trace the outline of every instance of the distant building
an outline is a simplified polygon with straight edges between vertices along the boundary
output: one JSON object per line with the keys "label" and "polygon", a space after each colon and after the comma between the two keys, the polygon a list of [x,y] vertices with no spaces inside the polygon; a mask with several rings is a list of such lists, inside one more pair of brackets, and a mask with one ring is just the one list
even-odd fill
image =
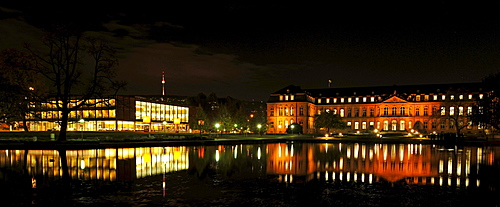
{"label": "distant building", "polygon": [[[85,106],[76,111],[72,111],[69,115],[68,131],[148,131],[171,132],[189,132],[189,116],[190,108],[185,105],[167,103],[164,101],[138,96],[115,96],[115,97],[104,99],[92,99],[88,100],[89,106]],[[35,103],[30,106],[34,113],[28,115],[28,126],[31,131],[40,131],[59,130],[59,124],[61,117],[61,112],[56,109],[55,101],[48,101],[44,103]],[[74,100],[73,104],[77,104],[79,100]]]}
{"label": "distant building", "polygon": [[314,129],[315,116],[326,110],[338,115],[347,123],[348,128],[335,131],[344,133],[371,132],[403,132],[418,131],[424,133],[456,133],[456,127],[463,126],[462,133],[476,133],[482,131],[481,124],[473,125],[467,117],[472,111],[475,101],[482,99],[487,93],[480,83],[460,83],[458,84],[401,85],[369,87],[332,88],[314,89],[303,89],[298,86],[290,85],[271,94],[267,106],[267,115],[269,126],[267,133],[286,133],[286,129],[293,123],[299,123],[303,128],[303,133],[325,133],[323,129],[318,130]]}

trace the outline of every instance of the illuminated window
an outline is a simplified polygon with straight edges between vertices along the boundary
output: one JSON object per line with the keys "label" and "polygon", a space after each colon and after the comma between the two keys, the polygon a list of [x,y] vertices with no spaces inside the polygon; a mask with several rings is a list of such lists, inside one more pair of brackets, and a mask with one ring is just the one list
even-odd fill
{"label": "illuminated window", "polygon": [[326,103],[330,103],[330,98],[327,98],[326,101]]}
{"label": "illuminated window", "polygon": [[455,111],[454,112],[454,107],[452,106],[450,107],[449,108],[449,115],[452,116],[453,116]]}
{"label": "illuminated window", "polygon": [[355,102],[359,102],[359,97],[356,97],[355,100]]}
{"label": "illuminated window", "polygon": [[446,107],[442,106],[441,105],[441,109],[440,112],[441,110],[441,114],[443,117],[446,113]]}
{"label": "illuminated window", "polygon": [[383,123],[384,124],[383,129],[383,130],[387,131],[389,128],[389,123],[386,119]]}
{"label": "illuminated window", "polygon": [[351,126],[352,124],[349,120],[347,123],[347,126]]}
{"label": "illuminated window", "polygon": [[468,115],[472,115],[472,107],[470,106],[468,107],[467,108],[467,113]]}
{"label": "illuminated window", "polygon": [[468,99],[472,99],[472,94],[469,94],[468,97]]}
{"label": "illuminated window", "polygon": [[280,101],[283,101],[283,95],[280,95],[279,98]]}
{"label": "illuminated window", "polygon": [[292,107],[290,107],[290,116],[293,116],[294,114],[294,108]]}
{"label": "illuminated window", "polygon": [[483,94],[479,94],[479,99],[483,99]]}
{"label": "illuminated window", "polygon": [[442,95],[441,99],[444,101],[446,99],[446,95]]}
{"label": "illuminated window", "polygon": [[454,100],[454,95],[450,95],[450,100]]}
{"label": "illuminated window", "polygon": [[465,114],[463,114],[464,112],[464,108],[461,106],[459,106],[459,115],[461,116]]}
{"label": "illuminated window", "polygon": [[420,95],[417,95],[416,97],[416,101],[420,101]]}
{"label": "illuminated window", "polygon": [[321,103],[321,99],[319,99],[318,98],[317,103]]}
{"label": "illuminated window", "polygon": [[424,97],[424,101],[428,101],[429,99],[429,95],[425,95]]}
{"label": "illuminated window", "polygon": [[292,100],[294,100],[294,95],[291,95],[290,98]]}
{"label": "illuminated window", "polygon": [[397,129],[397,121],[396,120],[392,120],[391,125],[391,127],[392,131],[396,131]]}
{"label": "illuminated window", "polygon": [[402,120],[400,122],[400,130],[405,130],[405,122],[406,121]]}
{"label": "illuminated window", "polygon": [[337,98],[334,98],[333,101],[335,104],[337,102]]}
{"label": "illuminated window", "polygon": [[359,122],[355,121],[357,122],[354,122],[354,129],[359,129]]}
{"label": "illuminated window", "polygon": [[362,129],[367,129],[367,124],[364,120],[362,123]]}
{"label": "illuminated window", "polygon": [[374,97],[370,97],[371,102],[374,102],[375,100],[375,98]]}
{"label": "illuminated window", "polygon": [[459,99],[462,100],[463,100],[463,95],[461,95],[463,94],[459,95]]}
{"label": "illuminated window", "polygon": [[352,99],[350,96],[348,99],[348,103],[351,103]]}
{"label": "illuminated window", "polygon": [[344,109],[340,109],[340,117],[344,117]]}
{"label": "illuminated window", "polygon": [[344,103],[344,98],[342,98],[340,99],[341,103]]}
{"label": "illuminated window", "polygon": [[365,97],[363,97],[363,102],[366,102],[367,100],[367,98]]}
{"label": "illuminated window", "polygon": [[437,100],[438,98],[437,94],[436,96],[435,94],[433,97],[433,100]]}

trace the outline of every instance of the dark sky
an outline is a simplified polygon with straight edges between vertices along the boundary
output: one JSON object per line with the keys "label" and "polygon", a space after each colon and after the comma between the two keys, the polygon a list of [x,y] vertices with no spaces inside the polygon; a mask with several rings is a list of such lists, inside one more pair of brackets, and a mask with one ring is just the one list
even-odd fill
{"label": "dark sky", "polygon": [[68,8],[40,3],[36,5],[17,1],[0,4],[0,49],[21,46],[24,41],[34,42],[42,37],[39,28],[54,20],[64,18],[86,27],[90,34],[102,37],[121,49],[118,77],[128,82],[127,90],[122,94],[161,94],[161,72],[166,71],[166,94],[193,96],[201,92],[207,94],[214,92],[220,97],[230,96],[245,100],[267,100],[269,94],[291,84],[299,85],[304,88],[326,88],[328,79],[333,79],[333,87],[340,87],[469,82],[478,82],[488,74],[500,72],[500,26],[499,3],[487,1],[407,1],[397,4],[356,1],[349,3],[324,2],[256,1],[231,1],[205,2],[187,1],[161,4],[145,1],[140,4],[107,6],[91,4]]}

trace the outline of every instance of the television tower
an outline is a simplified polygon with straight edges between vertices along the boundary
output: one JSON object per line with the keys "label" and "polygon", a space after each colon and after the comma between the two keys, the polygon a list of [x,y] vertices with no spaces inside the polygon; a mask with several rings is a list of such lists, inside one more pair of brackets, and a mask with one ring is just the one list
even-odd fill
{"label": "television tower", "polygon": [[164,71],[162,71],[162,96],[165,96],[165,78]]}

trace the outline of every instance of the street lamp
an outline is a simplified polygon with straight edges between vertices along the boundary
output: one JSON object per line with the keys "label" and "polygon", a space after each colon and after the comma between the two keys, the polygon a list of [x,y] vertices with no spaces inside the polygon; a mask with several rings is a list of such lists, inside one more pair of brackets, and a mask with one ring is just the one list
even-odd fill
{"label": "street lamp", "polygon": [[291,127],[292,134],[293,136],[293,133],[294,125],[289,126]]}
{"label": "street lamp", "polygon": [[261,129],[262,125],[260,124],[258,124],[257,127],[259,130],[259,136],[261,136]]}
{"label": "street lamp", "polygon": [[[220,125],[219,123],[218,123],[216,123],[215,126],[218,132]],[[221,137],[222,135],[222,130],[221,132]]]}

